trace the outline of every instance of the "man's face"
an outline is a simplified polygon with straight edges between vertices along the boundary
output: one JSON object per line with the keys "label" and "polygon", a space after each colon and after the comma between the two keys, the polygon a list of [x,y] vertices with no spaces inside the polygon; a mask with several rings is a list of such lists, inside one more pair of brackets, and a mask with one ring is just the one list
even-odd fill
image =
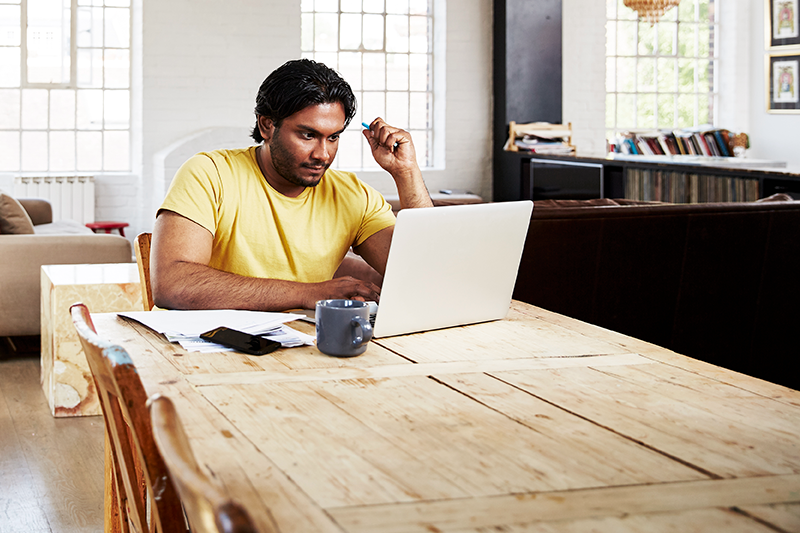
{"label": "man's face", "polygon": [[269,149],[270,161],[265,166],[265,171],[269,174],[268,178],[283,179],[290,184],[301,187],[313,187],[317,185],[335,157],[338,149],[339,137],[344,128],[345,116],[343,106],[339,103],[329,103],[309,106],[283,120],[278,128],[271,127],[271,137],[265,137]]}

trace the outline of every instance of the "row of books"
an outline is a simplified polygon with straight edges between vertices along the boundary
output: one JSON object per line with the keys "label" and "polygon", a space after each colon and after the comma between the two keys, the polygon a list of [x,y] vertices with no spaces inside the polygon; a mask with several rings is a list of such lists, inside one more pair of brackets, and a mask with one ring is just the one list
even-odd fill
{"label": "row of books", "polygon": [[733,143],[733,134],[727,129],[710,129],[709,130],[693,131],[688,130],[666,131],[651,133],[627,133],[619,137],[614,145],[614,152],[639,155],[695,155],[713,157],[730,157],[734,156]]}
{"label": "row of books", "polygon": [[756,201],[759,197],[759,180],[724,176],[697,174],[689,174],[681,172],[631,168],[627,168],[623,179],[626,198],[643,201],[659,201],[673,203],[745,202]]}

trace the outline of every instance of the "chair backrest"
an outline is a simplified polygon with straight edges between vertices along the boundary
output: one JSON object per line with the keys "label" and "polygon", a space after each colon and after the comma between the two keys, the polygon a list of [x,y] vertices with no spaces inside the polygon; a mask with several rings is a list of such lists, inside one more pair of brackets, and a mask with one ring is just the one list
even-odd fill
{"label": "chair backrest", "polygon": [[200,468],[192,451],[182,424],[172,401],[165,396],[157,395],[150,398],[149,403],[154,440],[170,472],[171,477],[183,503],[192,533],[248,533],[256,531],[249,516],[242,506],[228,497]]}
{"label": "chair backrest", "polygon": [[71,315],[95,382],[104,417],[113,466],[113,488],[116,492],[120,524],[112,525],[106,523],[106,528],[129,531],[129,519],[135,531],[167,533],[176,532],[186,532],[185,520],[179,499],[163,461],[154,442],[146,404],[147,396],[132,360],[125,350],[100,338],[97,334],[88,310],[84,304],[78,303],[70,307]]}
{"label": "chair backrest", "polygon": [[141,233],[135,237],[134,246],[137,262],[142,293],[142,301],[145,311],[150,311],[154,306],[150,280],[150,253],[152,233]]}

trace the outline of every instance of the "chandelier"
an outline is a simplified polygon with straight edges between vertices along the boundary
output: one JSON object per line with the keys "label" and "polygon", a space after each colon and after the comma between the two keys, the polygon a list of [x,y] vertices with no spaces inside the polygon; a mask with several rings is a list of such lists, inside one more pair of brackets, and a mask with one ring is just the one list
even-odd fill
{"label": "chandelier", "polygon": [[651,25],[655,24],[664,13],[671,8],[678,6],[680,0],[623,0],[624,5],[638,12],[639,18],[648,21]]}

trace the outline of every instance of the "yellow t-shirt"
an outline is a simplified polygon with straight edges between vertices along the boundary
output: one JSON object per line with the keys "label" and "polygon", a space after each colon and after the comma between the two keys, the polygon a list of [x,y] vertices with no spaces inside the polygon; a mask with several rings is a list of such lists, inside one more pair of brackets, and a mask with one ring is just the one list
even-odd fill
{"label": "yellow t-shirt", "polygon": [[276,191],[264,178],[258,166],[254,146],[246,149],[216,151],[198,154],[189,159],[177,172],[161,208],[175,212],[208,229],[213,235],[213,247],[209,267],[245,276],[307,282],[319,282],[331,279],[349,248],[363,243],[368,237],[394,224],[395,219],[390,206],[379,193],[359,180],[354,174],[329,169],[316,187],[306,189],[296,198],[287,197]]}

